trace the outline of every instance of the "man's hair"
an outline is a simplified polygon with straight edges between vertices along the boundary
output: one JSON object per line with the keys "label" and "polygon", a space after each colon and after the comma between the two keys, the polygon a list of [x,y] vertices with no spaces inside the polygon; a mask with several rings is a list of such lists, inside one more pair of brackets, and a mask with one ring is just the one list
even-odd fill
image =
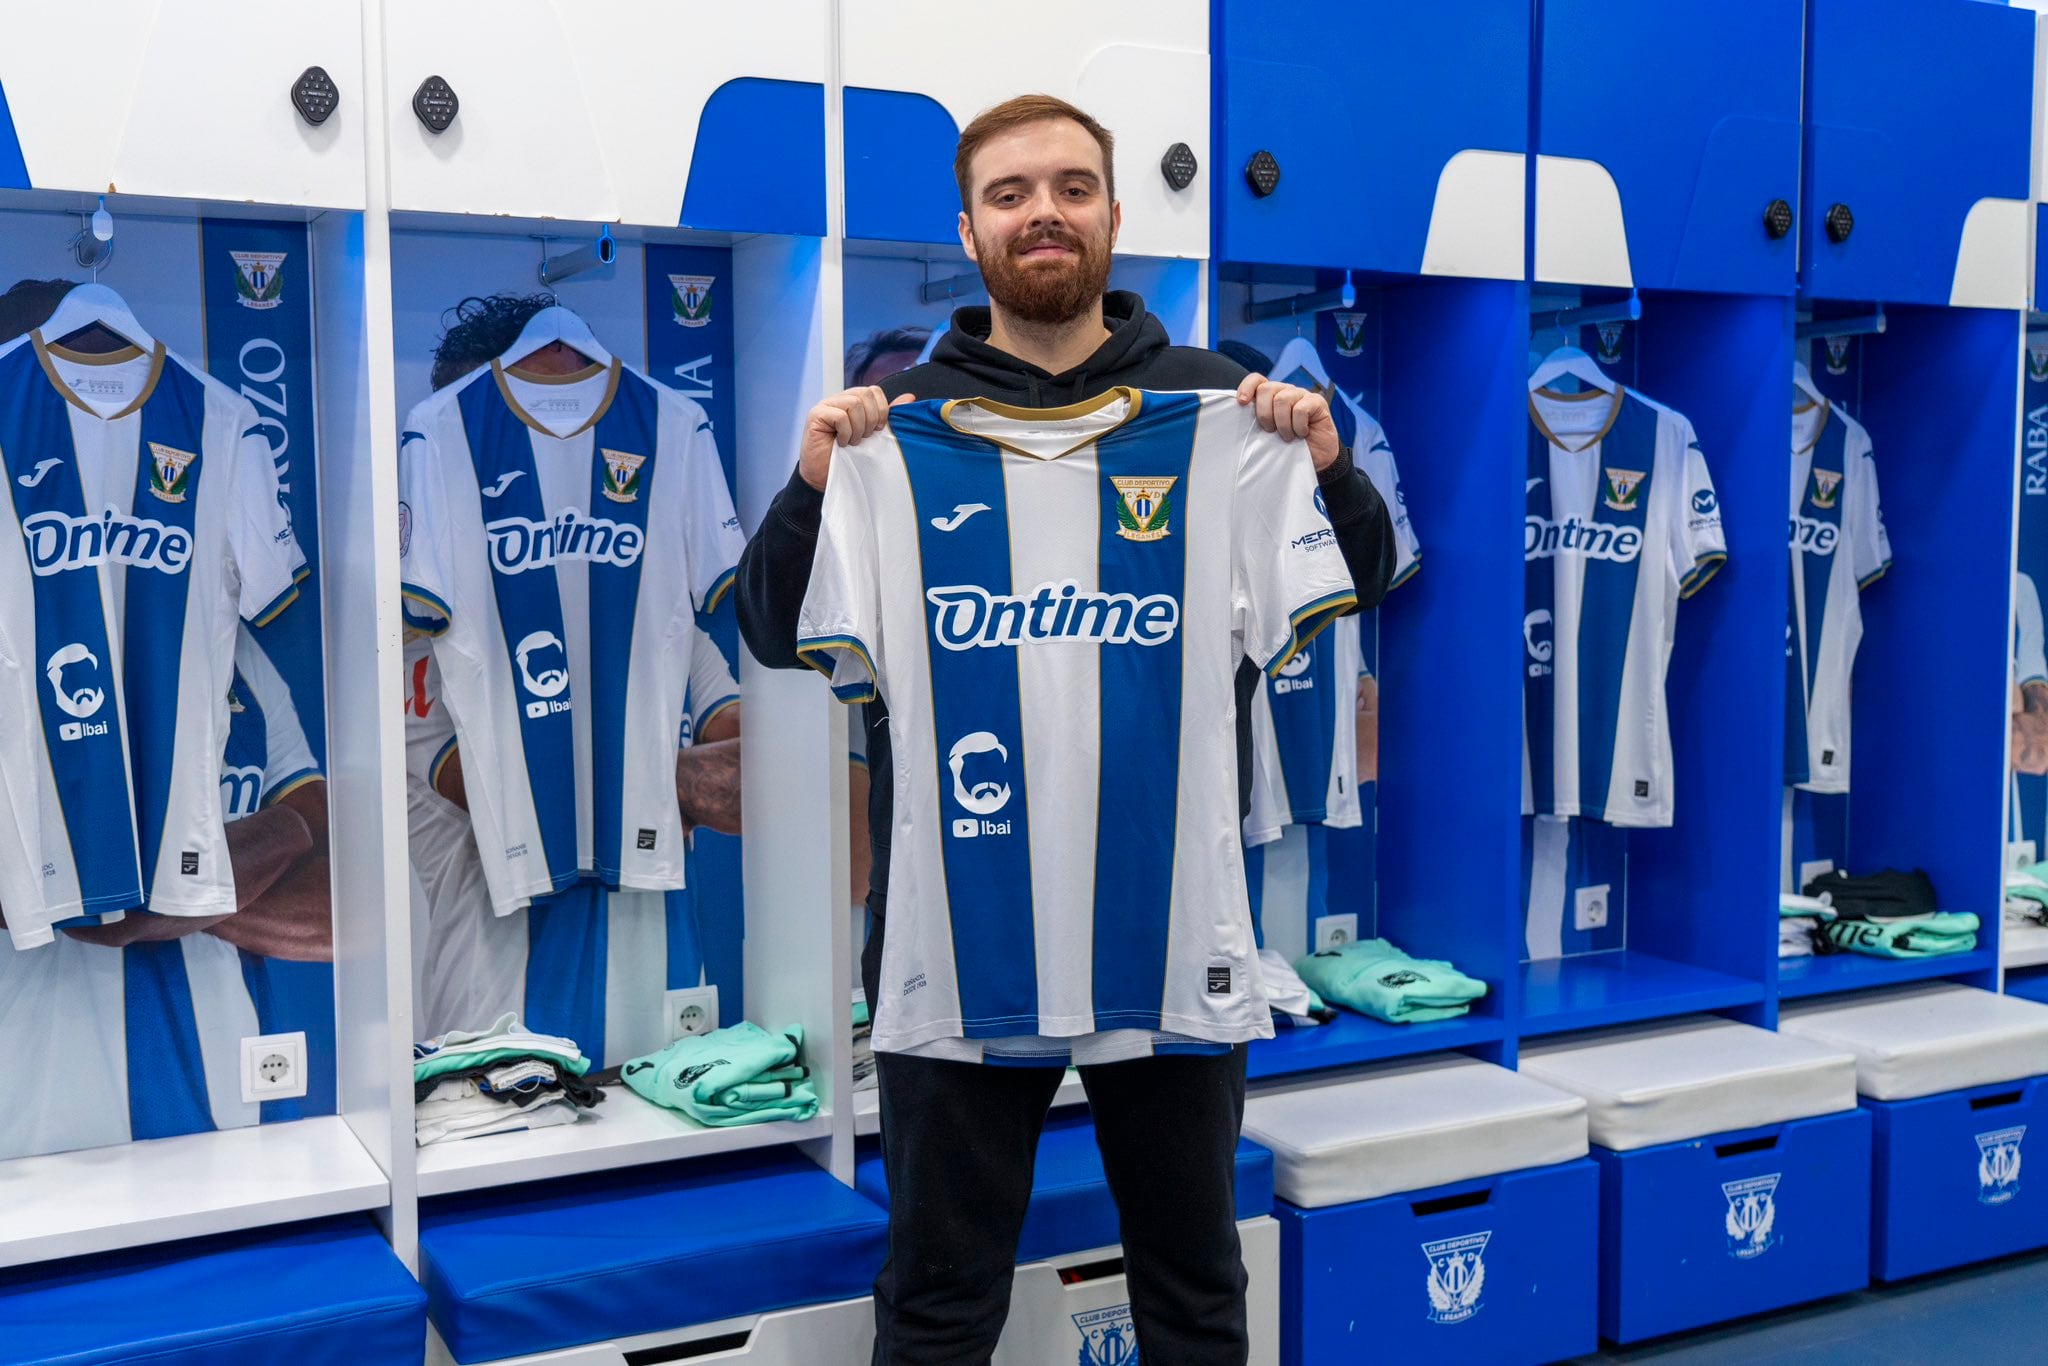
{"label": "man's hair", "polygon": [[59,279],[38,280],[24,279],[16,283],[0,296],[0,344],[4,344],[38,327],[52,315],[61,300],[79,282]]}
{"label": "man's hair", "polygon": [[435,350],[430,382],[436,392],[504,353],[516,340],[528,321],[542,309],[558,302],[554,295],[544,292],[524,295],[507,293],[468,297],[443,314],[443,333]]}
{"label": "man's hair", "polygon": [[875,359],[882,355],[905,352],[920,354],[931,335],[931,329],[922,325],[878,330],[848,347],[845,358],[845,383],[849,386],[859,385],[865,372]]}
{"label": "man's hair", "polygon": [[972,215],[973,188],[970,169],[974,154],[991,138],[1026,124],[1061,117],[1077,123],[1094,138],[1102,153],[1106,193],[1114,202],[1114,136],[1089,114],[1070,103],[1050,95],[1036,94],[1015,97],[982,112],[961,132],[956,150],[955,171],[963,210]]}

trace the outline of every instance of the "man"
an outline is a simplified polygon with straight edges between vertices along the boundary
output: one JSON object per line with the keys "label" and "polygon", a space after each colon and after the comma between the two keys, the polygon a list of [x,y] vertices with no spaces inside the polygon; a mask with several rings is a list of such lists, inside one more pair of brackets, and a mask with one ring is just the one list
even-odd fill
{"label": "man", "polygon": [[876,385],[914,366],[930,338],[930,329],[918,325],[880,330],[848,347],[845,366],[845,381],[849,388]]}
{"label": "man", "polygon": [[[835,445],[852,445],[886,424],[892,402],[981,397],[1031,409],[1071,404],[1120,385],[1152,390],[1233,389],[1265,430],[1308,443],[1326,510],[1363,607],[1376,604],[1393,574],[1390,518],[1376,493],[1341,450],[1326,402],[1307,391],[1249,376],[1217,354],[1170,346],[1164,328],[1131,293],[1104,295],[1118,223],[1111,135],[1085,113],[1052,97],[1028,96],[988,110],[963,130],[956,155],[962,247],[983,273],[991,307],[960,309],[929,363],[826,400],[809,413],[796,469],[741,558],[737,593],[741,630],[755,656],[772,667],[799,666],[796,643]],[[1002,1329],[1038,1133],[1062,1073],[1060,1067],[1005,1067],[878,1053],[883,1144],[892,1193],[889,1257],[876,1284],[876,1363],[986,1362]],[[1138,1336],[1147,1358],[1176,1365],[1245,1361],[1244,1279],[1234,1221],[1231,1173],[1244,1096],[1244,1049],[1154,1057],[1084,1068],[1104,1162],[1118,1205]],[[894,802],[886,698],[866,706],[874,842],[870,937],[863,964],[867,998],[878,1003]],[[1240,811],[1246,795],[1247,709],[1259,672],[1244,662],[1236,678]]]}

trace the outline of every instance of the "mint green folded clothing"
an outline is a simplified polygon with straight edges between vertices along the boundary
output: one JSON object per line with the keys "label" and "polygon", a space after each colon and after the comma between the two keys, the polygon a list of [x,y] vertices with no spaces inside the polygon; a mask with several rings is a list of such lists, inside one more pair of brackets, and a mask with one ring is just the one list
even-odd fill
{"label": "mint green folded clothing", "polygon": [[1886,958],[1915,959],[1969,952],[1977,946],[1978,917],[1968,913],[1941,913],[1929,916],[1886,921],[1833,921],[1823,924],[1818,933],[1837,949]]}
{"label": "mint green folded clothing", "polygon": [[2021,897],[2048,905],[2048,862],[2039,862],[2024,868],[2009,872],[2006,877],[2005,895],[2009,897]]}
{"label": "mint green folded clothing", "polygon": [[1295,963],[1295,969],[1308,987],[1325,1000],[1393,1024],[1416,1023],[1453,1018],[1467,1013],[1472,1002],[1487,994],[1487,984],[1462,974],[1448,962],[1416,959],[1381,939],[1368,939],[1304,957]]}
{"label": "mint green folded clothing", "polygon": [[590,1071],[590,1061],[579,1053],[565,1054],[549,1049],[532,1046],[511,1046],[474,1051],[459,1051],[437,1054],[416,1061],[414,1065],[415,1083],[427,1081],[450,1072],[467,1070],[496,1063],[531,1058],[541,1058],[580,1076]]}
{"label": "mint green folded clothing", "polygon": [[772,1034],[747,1021],[706,1035],[683,1037],[659,1052],[629,1061],[621,1069],[621,1080],[649,1102],[678,1110],[705,1126],[724,1127],[781,1120],[808,1120],[817,1114],[819,1101],[801,1057],[803,1030],[796,1024]]}

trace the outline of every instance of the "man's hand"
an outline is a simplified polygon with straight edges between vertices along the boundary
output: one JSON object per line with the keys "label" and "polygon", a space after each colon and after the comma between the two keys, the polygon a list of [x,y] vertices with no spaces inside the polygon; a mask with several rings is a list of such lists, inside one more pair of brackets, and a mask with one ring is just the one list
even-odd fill
{"label": "man's hand", "polygon": [[821,492],[825,489],[834,448],[853,445],[887,424],[889,408],[913,400],[913,395],[902,395],[891,403],[878,385],[854,388],[827,398],[808,412],[800,449],[799,470],[806,484]]}
{"label": "man's hand", "polygon": [[1320,393],[1297,386],[1276,382],[1257,374],[1248,374],[1237,389],[1238,403],[1252,406],[1261,429],[1278,434],[1283,441],[1306,439],[1317,473],[1321,473],[1336,461],[1340,452],[1340,438],[1327,401]]}

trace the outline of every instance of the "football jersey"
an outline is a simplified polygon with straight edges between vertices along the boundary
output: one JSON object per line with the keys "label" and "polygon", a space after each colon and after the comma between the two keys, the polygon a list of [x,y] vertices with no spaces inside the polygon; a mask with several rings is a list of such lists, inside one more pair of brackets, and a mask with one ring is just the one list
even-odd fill
{"label": "football jersey", "polygon": [[704,409],[615,361],[563,379],[527,380],[494,363],[443,389],[412,411],[401,444],[401,554],[408,625],[432,633],[446,704],[464,744],[470,810],[494,905],[501,914],[590,876],[622,889],[669,890],[684,886],[684,838],[674,790],[673,754],[684,711],[696,610],[710,611],[729,586],[742,540]]}
{"label": "football jersey", "polygon": [[1790,527],[1791,585],[1786,641],[1786,782],[1810,791],[1836,793],[1849,791],[1851,675],[1862,632],[1859,593],[1884,574],[1893,559],[1880,508],[1872,445],[1866,429],[1831,403],[1815,403],[1793,415]]}
{"label": "football jersey", "polygon": [[33,332],[0,347],[0,524],[13,523],[0,542],[0,694],[12,716],[32,719],[0,743],[0,772],[11,828],[0,864],[0,897],[17,947],[49,942],[51,923],[140,906],[170,915],[216,915],[236,909],[218,786],[238,617],[261,625],[292,601],[304,569],[279,493],[270,451],[250,402],[158,346],[91,357],[48,344]]}
{"label": "football jersey", "polygon": [[797,648],[849,703],[886,695],[896,764],[895,825],[874,1049],[962,1059],[1105,1062],[1196,1042],[1203,1048],[1268,1036],[1271,1026],[1255,967],[1236,812],[1234,673],[1245,656],[1273,675],[1356,598],[1304,448],[1262,432],[1229,391],[1158,393],[1119,388],[1070,407],[1029,411],[982,400],[912,403],[893,410],[888,428],[835,455]]}
{"label": "football jersey", "polygon": [[[0,1033],[9,1043],[0,1054],[0,1089],[9,1099],[0,1110],[0,1159],[256,1124],[263,1107],[241,1100],[241,1040],[279,1028],[260,1011],[250,983],[264,962],[203,931],[171,941],[116,948],[87,944],[61,935],[49,946],[26,952],[0,944]],[[232,824],[320,777],[286,684],[246,627],[235,635],[233,680],[226,695],[231,724],[218,778],[223,819]]]}
{"label": "football jersey", "polygon": [[1690,421],[1670,409],[1617,386],[1615,394],[1532,392],[1525,523],[1525,679],[1524,814],[1584,815],[1619,826],[1666,826],[1673,817],[1672,750],[1665,687],[1679,600],[1698,590],[1726,559],[1726,551],[1716,493]]}
{"label": "football jersey", "polygon": [[[1267,680],[1253,701],[1253,777],[1251,807],[1244,823],[1244,843],[1255,846],[1278,838],[1282,827],[1291,823],[1320,823],[1335,828],[1356,828],[1362,821],[1357,769],[1357,680],[1367,672],[1361,642],[1362,614],[1341,618],[1324,639],[1298,653],[1277,676]],[[1420,565],[1420,550],[1402,494],[1393,455],[1380,425],[1347,395],[1337,391],[1330,403],[1341,436],[1389,509],[1394,529],[1396,558],[1391,588],[1405,582]]]}

